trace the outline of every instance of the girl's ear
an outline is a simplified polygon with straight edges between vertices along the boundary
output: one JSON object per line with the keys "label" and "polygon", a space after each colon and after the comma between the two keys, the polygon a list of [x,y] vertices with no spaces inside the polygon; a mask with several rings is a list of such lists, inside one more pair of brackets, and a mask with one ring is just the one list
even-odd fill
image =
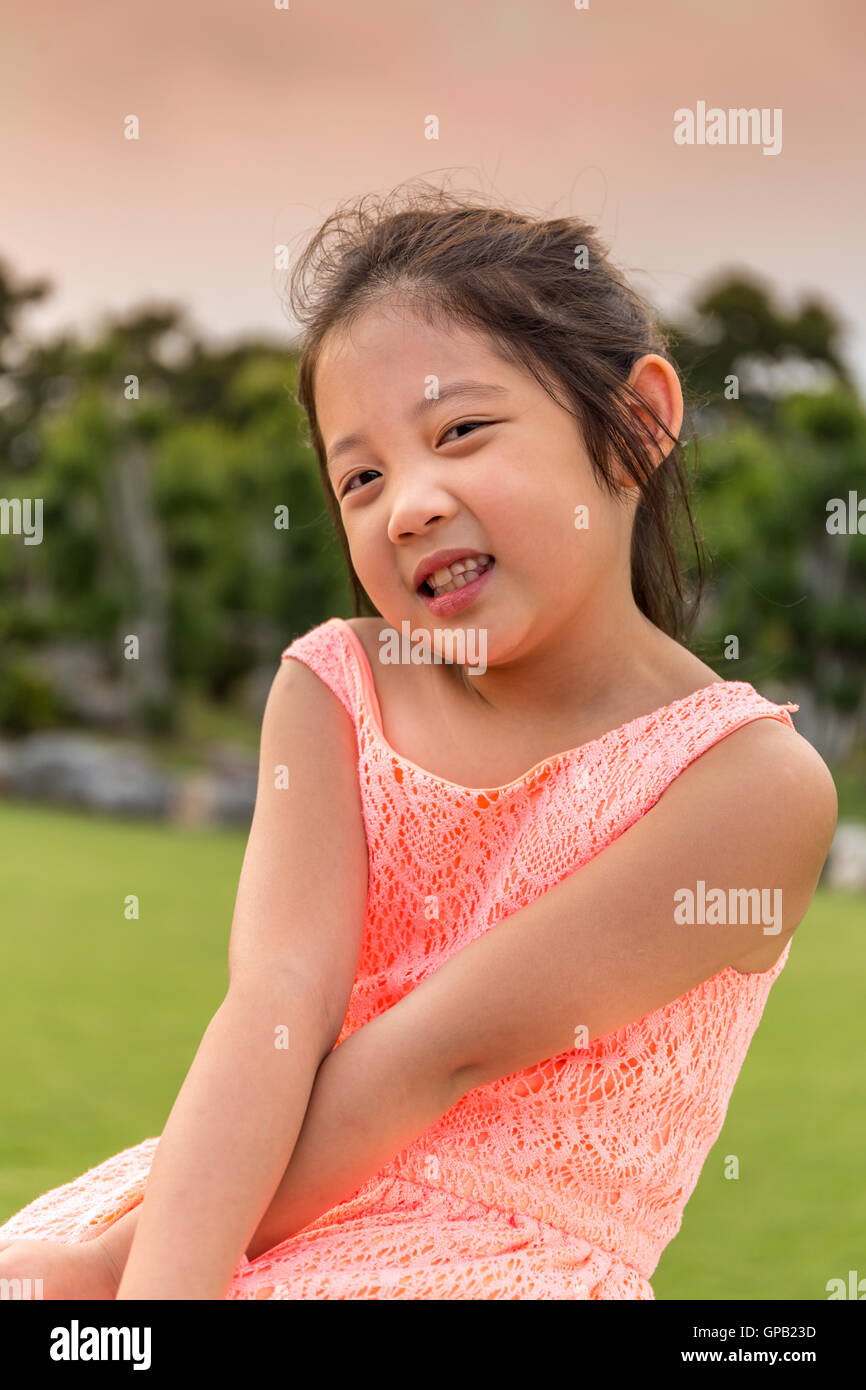
{"label": "girl's ear", "polygon": [[[682,391],[678,376],[673,366],[657,353],[649,353],[638,359],[631,368],[628,383],[647,403],[674,437],[673,441],[659,425],[648,410],[627,398],[627,406],[640,423],[643,433],[652,438],[651,453],[657,466],[667,457],[680,433],[684,414]],[[636,481],[627,474],[622,480],[625,487],[636,487]]]}

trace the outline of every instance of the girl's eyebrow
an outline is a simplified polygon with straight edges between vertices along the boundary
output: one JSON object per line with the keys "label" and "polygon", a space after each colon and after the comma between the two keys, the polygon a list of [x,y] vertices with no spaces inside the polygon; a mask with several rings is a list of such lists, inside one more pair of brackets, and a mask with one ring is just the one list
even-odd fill
{"label": "girl's eyebrow", "polygon": [[[501,385],[466,379],[440,385],[437,397],[423,397],[412,410],[410,418],[416,418],[426,411],[451,398],[470,395],[497,394],[508,394],[507,388]],[[328,470],[340,455],[355,447],[367,444],[367,438],[363,433],[355,432],[344,436],[335,442],[327,453],[326,466]]]}

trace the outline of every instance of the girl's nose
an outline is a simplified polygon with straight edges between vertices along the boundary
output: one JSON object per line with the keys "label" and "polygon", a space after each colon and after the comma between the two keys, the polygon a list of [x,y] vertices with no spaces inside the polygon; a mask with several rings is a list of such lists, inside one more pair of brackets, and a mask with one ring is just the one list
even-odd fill
{"label": "girl's nose", "polygon": [[423,532],[431,521],[448,518],[456,514],[459,508],[455,498],[432,479],[423,480],[418,478],[397,483],[392,497],[388,527],[389,538],[395,542],[406,534]]}

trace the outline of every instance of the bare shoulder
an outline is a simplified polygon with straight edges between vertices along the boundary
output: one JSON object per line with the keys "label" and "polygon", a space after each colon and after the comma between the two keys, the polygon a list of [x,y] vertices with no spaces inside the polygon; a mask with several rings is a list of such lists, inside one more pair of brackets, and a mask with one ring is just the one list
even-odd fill
{"label": "bare shoulder", "polygon": [[[356,737],[352,718],[339,696],[311,667],[298,658],[285,657],[273,676],[261,724],[257,811],[260,805],[296,805],[303,801],[322,806],[324,818],[339,816],[341,823],[336,829],[346,830],[346,821],[359,822],[360,799],[358,786]],[[274,797],[275,769],[290,766],[296,797]]]}
{"label": "bare shoulder", "polygon": [[701,807],[716,807],[711,822],[718,849],[722,844],[732,864],[753,857],[769,881],[783,888],[786,905],[785,934],[781,942],[764,944],[733,963],[746,970],[768,970],[808,909],[835,832],[839,801],[831,774],[815,747],[788,725],[769,716],[753,720],[728,734],[695,760],[662,794],[659,805],[668,800],[670,835],[676,834],[676,825],[701,825]]}
{"label": "bare shoulder", "polygon": [[[354,734],[351,717],[342,701],[326,682],[302,660],[292,657],[284,657],[274,675],[268,695],[263,718],[263,733],[280,738],[289,723],[296,730],[327,735],[336,731],[340,745],[351,751]],[[333,745],[328,738],[322,738],[320,751],[325,751]]]}
{"label": "bare shoulder", "polygon": [[778,791],[786,790],[793,798],[792,807],[802,811],[815,824],[826,824],[831,821],[834,830],[838,808],[837,794],[831,773],[815,747],[792,727],[776,718],[761,717],[741,726],[714,746],[721,750],[727,749],[730,762],[736,759],[742,764],[752,766],[754,778],[767,777]]}
{"label": "bare shoulder", "polygon": [[256,801],[233,916],[229,955],[229,984],[238,989],[287,976],[301,977],[322,1006],[324,1035],[332,1047],[341,1026],[353,982],[364,917],[367,889],[367,848],[357,771],[354,732],[350,716],[335,693],[301,659],[285,657],[273,677],[262,720]]}
{"label": "bare shoulder", "polygon": [[712,796],[714,789],[739,801],[744,825],[755,830],[766,811],[774,809],[773,832],[801,845],[812,844],[822,863],[835,831],[839,803],[831,772],[815,748],[793,728],[772,716],[754,719],[725,735],[673,782],[664,795],[677,795],[678,783]]}

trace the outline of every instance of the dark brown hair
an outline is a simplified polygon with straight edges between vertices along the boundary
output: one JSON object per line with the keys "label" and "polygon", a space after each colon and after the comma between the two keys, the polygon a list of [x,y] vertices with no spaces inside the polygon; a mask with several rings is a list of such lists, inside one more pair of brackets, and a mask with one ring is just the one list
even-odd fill
{"label": "dark brown hair", "polygon": [[[652,351],[671,361],[668,341],[649,308],[612,263],[594,227],[573,216],[545,220],[498,206],[487,206],[479,194],[458,194],[416,179],[383,197],[371,193],[338,206],[309,241],[289,278],[289,305],[304,330],[296,398],[306,415],[329,512],[345,553],[358,616],[377,613],[354,570],[337,500],[330,481],[314,400],[314,374],[325,335],[346,327],[383,297],[406,300],[427,323],[459,323],[485,334],[504,359],[530,371],[554,399],[576,417],[598,481],[616,496],[615,465],[627,471],[640,490],[631,541],[631,584],[636,606],[660,629],[680,642],[688,639],[699,607],[704,575],[700,545],[690,506],[681,445],[626,379],[634,361]],[[689,597],[685,592],[673,535],[681,507],[697,555],[697,585]],[[648,428],[627,409],[626,397],[642,407],[674,444],[657,468],[647,446],[653,440]],[[694,437],[691,410],[684,400],[684,419]],[[586,268],[577,268],[580,247]]]}

